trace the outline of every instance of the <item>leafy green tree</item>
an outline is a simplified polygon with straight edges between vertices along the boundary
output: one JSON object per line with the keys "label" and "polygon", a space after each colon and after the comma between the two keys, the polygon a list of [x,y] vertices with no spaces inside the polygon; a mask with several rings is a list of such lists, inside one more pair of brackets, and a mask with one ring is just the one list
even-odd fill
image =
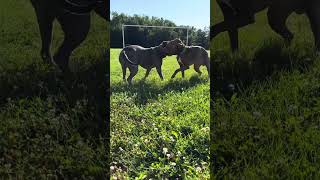
{"label": "leafy green tree", "polygon": [[[185,29],[170,29],[148,28],[125,28],[126,35],[125,39],[126,45],[137,44],[145,47],[149,47],[159,45],[162,41],[167,40],[171,40],[178,37],[183,41],[186,42],[187,33]],[[111,38],[111,48],[122,48],[122,24],[139,25],[167,26],[172,27],[178,26],[174,22],[162,18],[137,15],[129,16],[123,13],[111,12],[111,33],[110,31]],[[204,31],[190,26],[189,35],[189,45],[198,45],[202,46],[207,49],[209,49],[209,31],[205,29]],[[183,27],[187,27],[189,26],[180,26]]]}

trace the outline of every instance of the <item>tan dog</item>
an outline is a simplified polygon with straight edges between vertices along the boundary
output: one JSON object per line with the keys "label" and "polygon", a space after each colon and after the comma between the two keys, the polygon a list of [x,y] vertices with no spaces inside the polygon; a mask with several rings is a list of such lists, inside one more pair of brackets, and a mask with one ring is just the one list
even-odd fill
{"label": "tan dog", "polygon": [[175,71],[171,78],[174,78],[178,72],[182,71],[182,77],[184,77],[184,71],[190,67],[188,66],[194,65],[194,68],[196,72],[200,75],[203,73],[200,71],[200,66],[204,65],[207,69],[210,78],[210,62],[209,57],[207,52],[203,47],[199,46],[185,46],[183,42],[179,39],[175,39],[173,40],[168,42],[166,48],[169,55],[173,55],[176,54],[177,56],[177,60],[180,66],[180,68]]}

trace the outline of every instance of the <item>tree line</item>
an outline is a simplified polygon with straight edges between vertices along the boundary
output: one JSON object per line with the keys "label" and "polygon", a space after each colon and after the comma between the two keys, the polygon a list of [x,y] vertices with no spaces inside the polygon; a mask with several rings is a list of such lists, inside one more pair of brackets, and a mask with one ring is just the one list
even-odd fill
{"label": "tree line", "polygon": [[[172,29],[152,28],[130,27],[125,27],[125,45],[133,44],[138,45],[145,47],[150,47],[158,45],[165,40],[171,40],[178,37],[184,42],[186,43],[187,35],[187,29]],[[174,22],[162,18],[145,16],[143,15],[137,15],[129,16],[123,13],[111,12],[110,47],[113,48],[123,48],[122,31],[122,24],[139,25],[162,26],[176,27],[177,26]],[[196,45],[204,47],[205,49],[209,49],[209,28],[202,29],[203,30],[188,26],[178,26],[181,27],[189,27],[188,36],[188,45]]]}

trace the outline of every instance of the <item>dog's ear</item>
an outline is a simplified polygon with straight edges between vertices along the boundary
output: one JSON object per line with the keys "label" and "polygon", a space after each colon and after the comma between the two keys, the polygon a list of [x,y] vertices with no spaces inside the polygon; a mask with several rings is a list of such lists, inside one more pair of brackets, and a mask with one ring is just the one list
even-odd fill
{"label": "dog's ear", "polygon": [[163,41],[159,46],[161,50],[162,51],[166,53],[167,53],[167,47],[166,47],[168,43],[168,41]]}
{"label": "dog's ear", "polygon": [[178,45],[181,46],[185,46],[185,43],[179,39]]}
{"label": "dog's ear", "polygon": [[179,38],[177,38],[176,37],[175,42],[180,45],[184,45],[183,41]]}

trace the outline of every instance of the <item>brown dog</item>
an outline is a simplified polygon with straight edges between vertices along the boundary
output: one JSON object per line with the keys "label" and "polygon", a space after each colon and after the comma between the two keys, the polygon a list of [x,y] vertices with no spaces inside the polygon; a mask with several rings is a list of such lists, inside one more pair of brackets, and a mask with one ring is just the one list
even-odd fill
{"label": "brown dog", "polygon": [[174,78],[178,72],[182,71],[182,77],[184,77],[184,71],[190,67],[188,66],[194,65],[194,67],[195,71],[201,75],[202,73],[200,70],[200,66],[204,65],[207,69],[210,78],[210,62],[209,58],[208,53],[203,47],[197,46],[185,46],[181,40],[179,39],[175,39],[173,40],[168,42],[166,48],[168,52],[168,54],[172,55],[175,54],[177,55],[177,60],[180,66],[180,68],[175,71],[171,78]]}

